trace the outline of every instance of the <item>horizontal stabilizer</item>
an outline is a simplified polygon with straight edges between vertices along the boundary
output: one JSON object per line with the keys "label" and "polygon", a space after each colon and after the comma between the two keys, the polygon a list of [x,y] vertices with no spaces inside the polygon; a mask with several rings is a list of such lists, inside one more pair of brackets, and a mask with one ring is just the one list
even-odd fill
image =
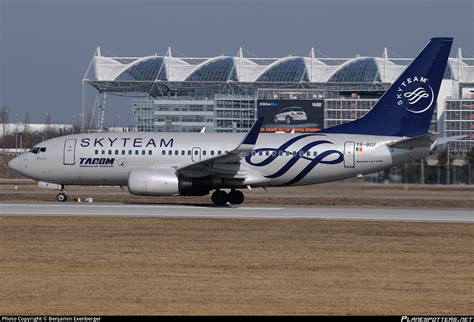
{"label": "horizontal stabilizer", "polygon": [[422,147],[430,147],[430,150],[432,150],[436,147],[447,143],[453,141],[467,137],[467,135],[462,135],[446,137],[437,137],[437,134],[430,133],[428,134],[419,136],[411,138],[407,138],[387,144],[387,146],[391,148],[406,149],[410,149]]}
{"label": "horizontal stabilizer", "polygon": [[387,146],[391,148],[406,149],[410,149],[424,147],[430,147],[435,140],[436,140],[437,134],[430,133],[428,134],[422,135],[410,138],[407,138],[387,144]]}

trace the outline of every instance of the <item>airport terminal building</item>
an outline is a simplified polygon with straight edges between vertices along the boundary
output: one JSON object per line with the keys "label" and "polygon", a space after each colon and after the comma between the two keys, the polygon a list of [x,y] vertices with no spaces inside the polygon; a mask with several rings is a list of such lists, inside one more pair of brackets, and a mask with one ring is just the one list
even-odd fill
{"label": "airport terminal building", "polygon": [[[117,57],[103,56],[99,47],[94,55],[84,81],[97,89],[96,114],[104,113],[105,94],[129,95],[137,131],[200,131],[205,127],[205,132],[241,132],[249,129],[258,116],[265,116],[263,131],[309,132],[351,121],[367,113],[412,59],[389,57],[386,49],[381,57],[325,58],[317,57],[313,48],[308,56],[289,56],[281,58],[266,58],[246,57],[241,48],[235,56],[222,56],[202,58],[186,57],[174,57],[170,48],[164,56],[155,55],[146,57]],[[444,136],[467,135],[465,139],[449,143],[451,151],[469,152],[474,144],[474,58],[463,58],[460,48],[455,58],[450,58],[444,76],[431,126],[432,132],[441,132]]]}

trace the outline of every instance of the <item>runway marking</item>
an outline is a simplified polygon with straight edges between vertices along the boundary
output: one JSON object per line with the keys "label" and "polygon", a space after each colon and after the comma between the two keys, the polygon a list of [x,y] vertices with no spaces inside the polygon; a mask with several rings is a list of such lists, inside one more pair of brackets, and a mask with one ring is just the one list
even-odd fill
{"label": "runway marking", "polygon": [[235,219],[303,219],[346,220],[425,222],[474,223],[474,212],[470,209],[435,209],[413,208],[321,208],[295,207],[291,208],[261,207],[228,207],[167,205],[137,205],[115,204],[54,204],[44,203],[39,206],[38,204],[0,204],[0,216],[81,216],[140,217],[192,218]]}
{"label": "runway marking", "polygon": [[[247,207],[229,206],[225,206],[199,205],[179,206],[181,205],[164,205],[160,204],[152,205],[145,204],[141,205],[127,204],[98,204],[83,202],[79,203],[55,204],[43,203],[51,207],[86,207],[109,208],[113,207],[120,208],[151,208],[155,209],[160,208],[187,209],[195,208],[200,209],[229,209],[252,210],[282,210],[285,208],[271,207]],[[9,206],[21,205],[23,207],[28,207],[37,208],[39,204],[22,204],[18,203],[10,204],[4,204],[0,203],[0,205]]]}

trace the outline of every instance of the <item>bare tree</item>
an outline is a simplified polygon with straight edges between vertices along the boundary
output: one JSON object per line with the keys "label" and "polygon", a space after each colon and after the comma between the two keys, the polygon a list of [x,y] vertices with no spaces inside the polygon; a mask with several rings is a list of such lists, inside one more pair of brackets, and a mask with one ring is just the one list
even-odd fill
{"label": "bare tree", "polygon": [[4,106],[0,106],[0,121],[2,125],[2,138],[5,138],[7,130],[8,118],[8,111],[6,107]]}

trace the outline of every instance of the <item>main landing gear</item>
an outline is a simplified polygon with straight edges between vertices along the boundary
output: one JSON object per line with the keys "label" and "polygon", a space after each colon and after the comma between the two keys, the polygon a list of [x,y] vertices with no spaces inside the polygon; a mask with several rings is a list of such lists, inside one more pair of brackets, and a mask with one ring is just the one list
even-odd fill
{"label": "main landing gear", "polygon": [[241,191],[232,189],[229,193],[226,192],[222,190],[217,190],[212,194],[211,198],[212,202],[216,205],[224,205],[228,202],[232,204],[242,204],[244,200],[244,195]]}
{"label": "main landing gear", "polygon": [[56,199],[57,201],[61,202],[65,202],[67,199],[67,193],[65,191],[61,191],[57,194]]}

